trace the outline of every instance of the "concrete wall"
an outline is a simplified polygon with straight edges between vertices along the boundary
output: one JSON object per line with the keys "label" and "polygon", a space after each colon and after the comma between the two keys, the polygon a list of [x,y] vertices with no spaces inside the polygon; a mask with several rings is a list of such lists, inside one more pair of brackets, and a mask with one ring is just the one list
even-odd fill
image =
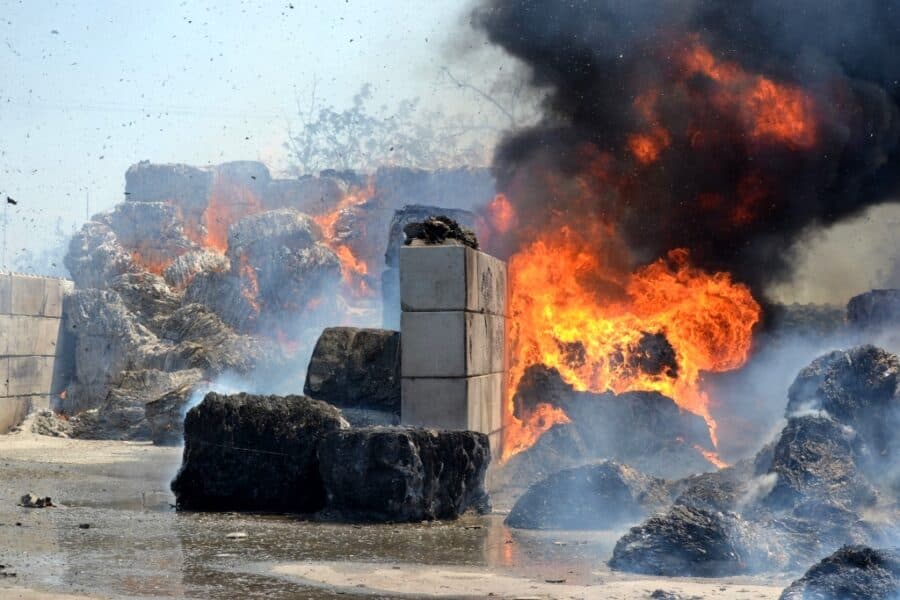
{"label": "concrete wall", "polygon": [[17,274],[0,273],[0,433],[5,433],[12,427],[17,426],[32,408],[48,407],[52,397],[62,392],[72,372],[74,354],[62,327],[62,311],[64,294],[74,286],[71,281]]}

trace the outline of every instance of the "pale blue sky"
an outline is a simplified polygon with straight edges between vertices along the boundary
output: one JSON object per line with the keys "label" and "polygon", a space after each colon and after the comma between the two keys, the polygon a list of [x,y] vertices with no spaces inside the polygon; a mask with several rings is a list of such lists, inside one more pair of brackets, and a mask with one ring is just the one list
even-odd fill
{"label": "pale blue sky", "polygon": [[364,82],[373,82],[376,99],[390,105],[399,98],[418,96],[439,101],[447,90],[434,88],[437,68],[451,60],[448,41],[461,38],[468,1],[351,0],[272,2],[110,2],[53,2],[0,0],[0,194],[19,200],[19,206],[10,206],[9,259],[22,248],[40,249],[60,216],[67,231],[84,220],[86,191],[90,193],[91,213],[108,208],[123,198],[125,168],[140,160],[205,164],[242,159],[260,159],[278,169],[285,157],[281,146],[296,109],[296,97],[307,98],[314,78],[320,98],[343,107]]}

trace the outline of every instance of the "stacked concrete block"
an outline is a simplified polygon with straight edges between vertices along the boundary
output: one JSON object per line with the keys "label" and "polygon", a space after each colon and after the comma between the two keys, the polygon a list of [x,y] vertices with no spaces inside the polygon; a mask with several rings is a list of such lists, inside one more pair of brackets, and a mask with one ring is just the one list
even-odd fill
{"label": "stacked concrete block", "polygon": [[32,408],[49,406],[51,397],[63,391],[71,365],[71,354],[63,344],[62,312],[63,298],[72,285],[71,281],[15,274],[0,274],[0,434],[19,423]]}
{"label": "stacked concrete block", "polygon": [[505,394],[505,337],[507,297],[506,265],[503,261],[462,245],[412,245],[400,249],[401,334],[402,344],[401,371],[401,421],[409,425],[478,431],[489,436],[493,452],[498,456],[502,424],[502,405]]}

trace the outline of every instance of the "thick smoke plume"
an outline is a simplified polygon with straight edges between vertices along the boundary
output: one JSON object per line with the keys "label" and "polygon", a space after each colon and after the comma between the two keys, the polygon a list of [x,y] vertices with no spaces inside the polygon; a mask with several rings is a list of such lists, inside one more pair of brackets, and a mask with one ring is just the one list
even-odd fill
{"label": "thick smoke plume", "polygon": [[900,177],[900,110],[900,1],[798,0],[786,3],[773,0],[672,1],[646,0],[571,1],[487,0],[472,11],[472,22],[489,40],[529,66],[532,85],[546,93],[543,120],[534,127],[511,134],[497,151],[494,166],[498,182],[515,211],[514,226],[493,241],[492,251],[512,254],[547,225],[566,224],[584,240],[611,234],[595,224],[608,224],[618,241],[601,243],[608,264],[633,267],[653,261],[675,248],[688,248],[694,266],[728,272],[758,291],[788,275],[791,242],[811,227],[828,225],[878,203],[894,200]]}

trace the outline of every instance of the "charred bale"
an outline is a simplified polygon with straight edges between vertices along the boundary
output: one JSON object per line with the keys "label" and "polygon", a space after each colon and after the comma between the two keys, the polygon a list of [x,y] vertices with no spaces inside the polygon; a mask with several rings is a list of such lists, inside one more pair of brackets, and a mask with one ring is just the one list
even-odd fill
{"label": "charred bale", "polygon": [[857,328],[866,331],[873,331],[885,328],[900,328],[900,289],[877,289],[852,297],[848,303],[846,309],[847,322]]}
{"label": "charred bale", "polygon": [[683,505],[715,512],[739,512],[742,503],[751,500],[752,488],[756,481],[752,462],[745,460],[728,467],[713,472],[694,475],[675,483],[674,488],[677,493],[675,504]]}
{"label": "charred bale", "polygon": [[199,405],[189,410],[184,423],[184,453],[181,467],[171,486],[176,498],[177,507],[182,510],[287,512],[308,513],[323,509],[325,502],[325,490],[320,472],[317,445],[325,436],[346,426],[338,410],[324,403],[299,396],[260,396],[247,394],[223,395],[210,392]]}
{"label": "charred bale", "polygon": [[735,514],[714,512],[677,504],[669,512],[651,517],[641,525],[633,528],[616,543],[609,566],[617,570],[660,576],[687,576],[714,577],[754,572],[765,568],[766,549],[760,543],[760,538],[752,526]]}
{"label": "charred bale", "polygon": [[811,410],[825,411],[837,421],[854,429],[871,449],[882,461],[896,456],[900,449],[900,383],[900,360],[896,355],[871,345],[863,345],[844,351],[836,351],[818,358],[800,372],[790,388],[787,416]]}
{"label": "charred bale", "polygon": [[599,463],[563,470],[533,485],[517,501],[505,522],[510,527],[530,529],[607,529],[633,523],[668,505],[671,499],[667,492],[666,481],[642,474],[636,470],[613,461],[604,461]]}
{"label": "charred bale", "polygon": [[400,333],[396,331],[342,327],[333,327],[324,329],[316,344],[307,371],[304,393],[310,397],[322,400],[341,408],[363,408],[398,414],[400,409]]}
{"label": "charred bale", "polygon": [[409,522],[437,519],[454,519],[469,509],[484,511],[490,507],[484,485],[485,472],[490,461],[490,450],[487,435],[469,431],[440,431],[424,429],[375,427],[334,431],[327,434],[319,445],[319,466],[326,490],[329,517],[343,520]]}
{"label": "charred bale", "polygon": [[813,566],[799,579],[794,582],[781,593],[780,600],[896,600],[900,595],[900,552],[896,549],[875,549],[864,546],[857,545],[843,547]]}
{"label": "charred bale", "polygon": [[777,475],[777,481],[771,492],[763,501],[769,507],[780,510],[791,509],[807,502],[830,503],[848,508],[871,506],[877,499],[877,493],[858,469],[857,459],[861,451],[860,441],[852,430],[827,417],[806,416],[790,419],[774,448],[771,472]]}

